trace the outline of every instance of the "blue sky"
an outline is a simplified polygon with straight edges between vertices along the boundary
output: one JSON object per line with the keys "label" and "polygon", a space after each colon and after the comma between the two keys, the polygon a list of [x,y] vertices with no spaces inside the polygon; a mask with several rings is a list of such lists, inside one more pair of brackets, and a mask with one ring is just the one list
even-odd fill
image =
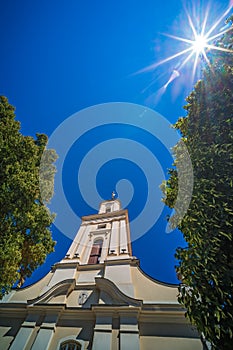
{"label": "blue sky", "polygon": [[[143,72],[144,68],[159,62],[187,47],[185,43],[168,37],[163,33],[189,38],[192,34],[185,10],[186,6],[196,26],[200,28],[206,8],[210,5],[209,26],[229,7],[229,1],[195,1],[193,6],[182,1],[121,1],[86,1],[74,0],[66,1],[56,0],[22,1],[1,1],[0,23],[1,35],[0,76],[0,94],[7,96],[11,104],[16,105],[16,115],[21,124],[23,134],[34,136],[38,132],[51,136],[61,123],[73,114],[91,106],[113,102],[131,103],[151,108],[162,115],[169,123],[174,123],[178,117],[184,115],[185,98],[191,91],[200,73],[198,68],[193,81],[192,74],[194,60],[190,59],[182,68],[183,55]],[[172,158],[169,152],[159,140],[150,136],[145,130],[136,128],[135,125],[115,125],[111,124],[94,128],[71,145],[64,163],[62,178],[65,195],[70,206],[78,217],[96,212],[98,205],[97,200],[92,206],[83,199],[77,180],[80,164],[88,152],[99,143],[116,138],[134,140],[155,155],[165,174],[167,168],[171,166]],[[151,276],[159,280],[173,283],[177,282],[174,268],[175,262],[174,255],[176,247],[185,245],[181,233],[176,230],[169,234],[165,233],[166,217],[170,212],[164,208],[153,226],[138,239],[132,242],[134,255],[141,259],[141,268]],[[128,205],[130,220],[134,220],[143,209],[148,195],[148,177],[134,161],[134,157],[112,159],[101,165],[96,176],[91,179],[91,171],[87,172],[86,184],[93,183],[102,199],[109,199],[118,182],[123,179],[131,195]],[[70,237],[66,232],[60,232],[56,224],[52,229],[54,238],[57,242],[56,251],[47,258],[46,262],[26,283],[31,283],[40,278],[49,270],[51,265],[64,256],[71,242]],[[157,191],[154,206],[160,206],[162,194]],[[60,210],[57,214],[65,223],[67,219]],[[219,24],[217,30],[224,27],[225,16]],[[155,174],[155,187],[158,187]]]}

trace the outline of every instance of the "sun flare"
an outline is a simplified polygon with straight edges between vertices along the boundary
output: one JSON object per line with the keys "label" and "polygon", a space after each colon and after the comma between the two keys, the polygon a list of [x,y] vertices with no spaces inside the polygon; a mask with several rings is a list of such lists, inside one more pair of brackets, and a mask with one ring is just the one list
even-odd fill
{"label": "sun flare", "polygon": [[[175,60],[179,58],[178,64],[176,64],[174,69],[180,74],[182,68],[189,63],[192,63],[192,82],[196,74],[197,68],[200,61],[199,58],[204,59],[209,66],[210,62],[207,56],[207,51],[216,50],[228,52],[233,54],[233,51],[215,44],[215,40],[219,38],[224,34],[233,29],[233,26],[229,24],[219,29],[218,28],[224,19],[228,16],[233,6],[232,1],[229,6],[225,12],[207,29],[207,24],[209,12],[207,9],[202,24],[200,18],[196,19],[199,25],[195,26],[194,22],[190,14],[186,11],[189,27],[191,30],[191,37],[180,37],[175,35],[167,34],[162,34],[173,39],[183,42],[187,45],[184,49],[162,60],[144,68],[136,73],[141,73],[153,70],[159,66],[170,61]],[[184,59],[180,60],[181,56]],[[199,30],[196,28],[199,27]]]}
{"label": "sun flare", "polygon": [[198,54],[203,53],[204,50],[208,45],[207,41],[205,37],[201,35],[197,35],[193,43],[192,47],[195,53]]}

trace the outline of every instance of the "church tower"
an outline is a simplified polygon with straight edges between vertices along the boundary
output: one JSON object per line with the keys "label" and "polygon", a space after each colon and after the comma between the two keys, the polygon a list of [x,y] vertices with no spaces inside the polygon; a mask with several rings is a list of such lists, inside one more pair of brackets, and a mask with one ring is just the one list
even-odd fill
{"label": "church tower", "polygon": [[78,264],[79,275],[77,279],[77,283],[94,283],[96,276],[103,276],[110,279],[121,287],[122,291],[127,292],[130,296],[134,297],[134,290],[130,270],[130,266],[136,262],[136,258],[132,256],[132,251],[130,239],[130,231],[129,227],[128,214],[127,210],[122,210],[120,201],[117,199],[115,200],[108,200],[101,203],[98,214],[86,216],[82,217],[82,223],[70,248],[62,261],[55,265],[54,275],[50,282],[49,287],[51,287],[65,278],[75,278]]}
{"label": "church tower", "polygon": [[146,275],[140,268],[138,259],[133,256],[130,238],[130,230],[127,210],[121,208],[121,202],[112,195],[112,199],[104,201],[100,204],[99,213],[82,217],[81,225],[68,251],[62,260],[54,265],[49,273],[43,279],[28,287],[13,291],[3,299],[0,305],[1,318],[0,333],[0,339],[1,349],[22,350],[77,350],[81,349],[96,350],[149,350],[153,349],[170,350],[199,350],[203,348],[197,333],[184,317],[184,311],[177,301],[177,286],[165,284],[155,280]]}

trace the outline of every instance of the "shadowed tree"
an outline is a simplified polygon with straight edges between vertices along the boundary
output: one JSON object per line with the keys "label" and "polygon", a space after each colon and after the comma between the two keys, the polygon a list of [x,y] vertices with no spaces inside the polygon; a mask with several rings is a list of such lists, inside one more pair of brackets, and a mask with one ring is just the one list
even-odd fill
{"label": "shadowed tree", "polygon": [[[187,99],[188,104],[184,107],[187,111],[187,116],[179,119],[174,127],[181,132],[182,139],[188,150],[192,161],[194,176],[194,183],[192,199],[188,211],[182,219],[177,211],[171,219],[171,224],[175,226],[179,222],[178,228],[182,231],[188,247],[178,249],[176,255],[179,262],[177,272],[181,279],[179,301],[187,308],[187,315],[191,321],[197,328],[212,344],[212,349],[227,350],[232,349],[233,339],[233,212],[233,64],[233,53],[218,51],[216,53],[208,52],[209,64],[204,68],[202,80],[198,82]],[[174,168],[170,170],[170,179],[161,186],[165,195],[164,202],[173,209],[176,199],[178,187],[177,169],[182,155],[179,143],[174,148],[176,159]],[[229,50],[233,50],[232,30],[229,30],[216,45]]]}
{"label": "shadowed tree", "polygon": [[[0,295],[1,297],[10,290],[13,284],[18,280],[18,286],[22,285],[25,278],[30,276],[33,271],[41,264],[43,263],[47,255],[53,251],[55,243],[52,239],[50,230],[50,226],[54,218],[45,205],[42,200],[49,201],[53,195],[53,191],[55,168],[53,164],[57,157],[55,151],[46,149],[47,140],[47,136],[43,134],[37,134],[37,139],[27,136],[23,136],[20,132],[20,123],[15,118],[14,107],[9,104],[6,97],[1,96],[0,99]],[[41,158],[43,154],[43,165],[40,170]],[[39,177],[41,171],[41,192]]]}

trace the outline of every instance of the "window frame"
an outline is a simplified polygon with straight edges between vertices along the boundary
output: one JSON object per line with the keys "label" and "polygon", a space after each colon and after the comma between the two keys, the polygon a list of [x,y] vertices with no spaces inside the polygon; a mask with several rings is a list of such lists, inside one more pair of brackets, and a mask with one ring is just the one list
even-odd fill
{"label": "window frame", "polygon": [[97,227],[97,229],[105,229],[107,225],[106,223],[101,223],[103,224],[98,224]]}
{"label": "window frame", "polygon": [[[57,348],[57,350],[61,350],[63,345],[67,345],[68,347],[69,343],[71,344],[75,344],[76,346],[76,350],[83,350],[84,348],[84,341],[82,340],[77,339],[76,336],[72,335],[74,336],[68,336],[61,339],[59,341]],[[66,350],[66,348],[64,349]]]}
{"label": "window frame", "polygon": [[[100,262],[103,248],[103,244],[104,242],[103,238],[98,238],[94,240],[92,245],[91,248],[88,260],[88,264],[95,265],[95,264],[99,264]],[[99,247],[100,245],[98,253],[95,253],[95,248],[97,248],[99,244]],[[91,262],[91,258],[95,259],[96,256],[96,262]]]}

